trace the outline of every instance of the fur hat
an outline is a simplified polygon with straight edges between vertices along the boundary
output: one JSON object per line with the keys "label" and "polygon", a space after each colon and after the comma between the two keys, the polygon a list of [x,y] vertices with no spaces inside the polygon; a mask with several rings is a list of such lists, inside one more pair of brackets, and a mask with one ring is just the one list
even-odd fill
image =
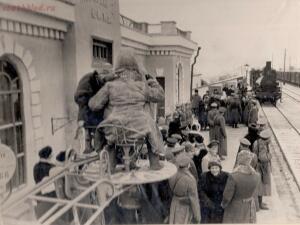
{"label": "fur hat", "polygon": [[139,72],[139,67],[138,63],[136,59],[135,53],[130,49],[124,49],[120,51],[120,53],[117,58],[116,62],[115,71],[117,72],[125,69],[132,70],[137,70],[135,71]]}
{"label": "fur hat", "polygon": [[237,164],[240,165],[246,165],[244,166],[250,165],[251,162],[253,158],[253,156],[251,152],[246,150],[243,150],[239,152],[237,156]]}

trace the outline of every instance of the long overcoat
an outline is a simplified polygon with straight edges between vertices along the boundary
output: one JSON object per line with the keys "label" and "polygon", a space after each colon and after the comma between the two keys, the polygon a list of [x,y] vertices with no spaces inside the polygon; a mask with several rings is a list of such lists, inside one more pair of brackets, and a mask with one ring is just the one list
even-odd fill
{"label": "long overcoat", "polygon": [[223,223],[256,223],[256,209],[255,202],[254,198],[256,190],[259,184],[259,174],[250,166],[244,167],[239,165],[234,171],[228,178],[223,195],[223,200],[221,204],[224,209]]}
{"label": "long overcoat", "polygon": [[[106,138],[109,143],[115,143],[120,136],[115,134],[115,127],[109,127],[109,125],[115,125],[122,126],[138,131],[126,131],[126,138],[134,139],[138,139],[146,136],[151,146],[152,152],[157,153],[163,151],[164,148],[161,135],[157,130],[156,124],[149,112],[145,111],[145,104],[149,102],[158,102],[164,100],[164,92],[158,82],[151,79],[146,82],[120,78],[110,82],[107,82],[93,98],[89,102],[90,108],[95,111],[100,110],[107,106],[109,113],[108,115],[104,115],[104,120],[99,126],[105,126],[104,131]],[[118,133],[122,136],[124,134]]]}
{"label": "long overcoat", "polygon": [[215,117],[214,124],[215,136],[217,141],[219,141],[219,145],[218,152],[219,156],[227,156],[227,138],[225,126],[225,119],[223,115],[219,114]]}
{"label": "long overcoat", "polygon": [[169,184],[173,194],[170,211],[169,224],[189,224],[193,221],[199,224],[201,219],[200,212],[200,205],[198,200],[198,196],[197,185],[196,181],[192,174],[186,170],[179,169],[176,175],[169,179]]}
{"label": "long overcoat", "polygon": [[213,140],[217,139],[216,138],[214,126],[214,120],[218,112],[218,110],[214,108],[212,109],[208,112],[208,117],[207,115],[208,120],[209,130],[209,135],[210,141]]}
{"label": "long overcoat", "polygon": [[202,174],[199,183],[199,194],[201,209],[201,223],[222,223],[224,211],[221,205],[223,194],[228,177],[228,173],[221,171],[218,176],[213,176],[210,171]]}
{"label": "long overcoat", "polygon": [[256,124],[258,120],[258,108],[256,106],[252,106],[250,109],[249,113],[248,124],[254,123]]}
{"label": "long overcoat", "polygon": [[[261,139],[258,139],[258,140],[254,142],[253,148],[253,152],[257,155],[258,162],[256,167],[256,171],[260,174],[261,178],[261,181],[258,190],[258,195],[261,196],[271,196],[271,154],[268,145],[264,143]],[[266,159],[265,155],[266,156],[268,157]]]}
{"label": "long overcoat", "polygon": [[238,124],[240,120],[240,116],[242,111],[241,106],[240,100],[238,98],[234,98],[231,102],[229,106],[230,116],[231,125],[232,124]]}

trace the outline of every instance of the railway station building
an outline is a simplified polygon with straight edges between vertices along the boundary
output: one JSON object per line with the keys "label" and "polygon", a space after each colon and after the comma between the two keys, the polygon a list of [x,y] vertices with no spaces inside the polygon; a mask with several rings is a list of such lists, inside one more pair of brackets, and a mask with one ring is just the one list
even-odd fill
{"label": "railway station building", "polygon": [[12,181],[16,196],[33,185],[32,167],[38,160],[38,152],[43,146],[50,145],[56,153],[70,146],[74,138],[76,129],[77,107],[73,99],[74,94],[77,84],[84,74],[101,67],[108,62],[114,65],[119,50],[124,47],[129,47],[134,49],[138,55],[138,59],[148,72],[156,77],[165,90],[165,103],[158,105],[157,114],[164,115],[171,113],[177,103],[189,102],[190,72],[191,58],[197,46],[191,39],[191,32],[179,30],[174,21],[164,21],[157,24],[150,24],[143,22],[137,22],[119,13],[119,0],[0,0],[0,136],[1,142],[11,147],[17,158],[17,168]]}

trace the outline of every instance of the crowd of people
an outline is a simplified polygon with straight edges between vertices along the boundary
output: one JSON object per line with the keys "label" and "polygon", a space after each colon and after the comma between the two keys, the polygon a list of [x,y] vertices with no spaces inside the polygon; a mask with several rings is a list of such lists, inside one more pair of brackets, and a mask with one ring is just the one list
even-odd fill
{"label": "crowd of people", "polygon": [[[140,69],[133,54],[126,52],[118,57],[114,73],[104,69],[103,73],[94,72],[86,75],[79,83],[75,96],[75,100],[79,107],[78,124],[87,130],[85,155],[93,151],[98,152],[105,148],[109,153],[109,157],[112,173],[117,163],[115,149],[112,145],[119,140],[110,124],[132,128],[139,132],[129,132],[127,138],[133,141],[145,136],[150,169],[158,173],[163,166],[162,159],[172,163],[177,167],[177,174],[168,180],[150,184],[139,185],[136,190],[139,194],[139,207],[133,210],[121,208],[115,200],[105,211],[108,224],[125,223],[163,223],[178,224],[201,223],[256,223],[256,211],[268,209],[267,205],[263,203],[263,196],[271,196],[271,155],[269,147],[271,133],[267,128],[266,122],[258,118],[258,106],[254,98],[245,92],[237,93],[231,88],[224,89],[227,98],[222,98],[216,93],[211,94],[207,93],[201,98],[196,89],[191,103],[184,106],[177,106],[170,121],[160,117],[156,122],[152,115],[151,103],[156,103],[164,99],[164,92],[156,80]],[[36,183],[41,182],[43,178],[53,174],[57,166],[65,165],[73,153],[62,151],[56,158],[56,165],[50,163],[51,147],[46,147],[40,151],[40,161],[34,168],[34,176]],[[248,134],[240,140],[240,146],[229,146],[236,149],[236,161],[232,172],[222,170],[222,161],[228,156],[227,145],[227,133],[226,124],[238,129],[240,122],[248,126]],[[56,188],[66,186],[65,179],[55,184],[56,196],[66,199],[70,199],[76,195],[76,191],[67,193],[65,188]],[[209,128],[209,143],[206,147],[203,133]]]}

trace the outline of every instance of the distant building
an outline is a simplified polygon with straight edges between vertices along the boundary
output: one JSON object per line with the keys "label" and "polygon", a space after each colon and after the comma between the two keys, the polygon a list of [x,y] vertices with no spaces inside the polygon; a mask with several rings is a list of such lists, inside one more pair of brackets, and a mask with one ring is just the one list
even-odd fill
{"label": "distant building", "polygon": [[[189,97],[190,73],[190,59],[197,44],[190,39],[191,32],[185,32],[177,28],[173,21],[156,24],[139,23],[119,14],[119,4],[118,0],[6,0],[0,0],[0,138],[3,143],[9,145],[14,151],[18,160],[16,173],[13,179],[14,195],[18,195],[19,190],[25,190],[33,184],[32,168],[38,159],[37,153],[40,148],[46,145],[51,145],[56,152],[61,151],[71,144],[74,139],[76,126],[77,108],[74,102],[73,97],[77,84],[83,75],[102,66],[106,61],[114,65],[119,50],[123,47],[129,47],[134,48],[145,67],[150,73],[156,76],[166,91],[165,104],[160,104],[157,111],[161,114],[167,113],[174,109],[176,103],[188,101]],[[70,120],[75,120],[62,129],[55,129],[65,125]]]}

